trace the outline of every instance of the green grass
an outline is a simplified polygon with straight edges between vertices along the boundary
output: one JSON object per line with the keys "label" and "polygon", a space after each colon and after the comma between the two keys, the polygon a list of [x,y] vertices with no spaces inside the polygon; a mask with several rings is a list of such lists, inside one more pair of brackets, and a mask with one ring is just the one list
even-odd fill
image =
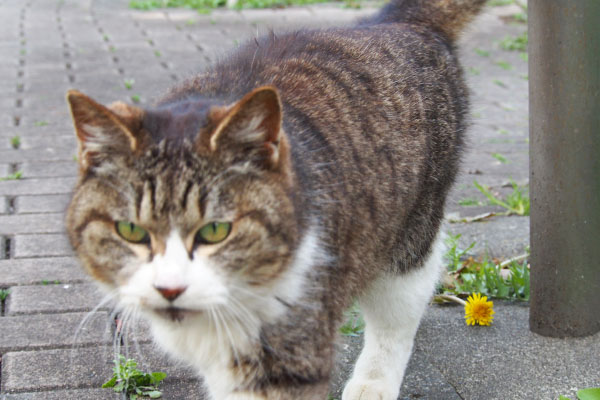
{"label": "green grass", "polygon": [[510,194],[506,196],[504,200],[500,199],[493,194],[488,187],[481,185],[476,181],[473,182],[475,186],[488,200],[490,204],[499,206],[507,210],[504,215],[511,215],[528,216],[530,213],[530,199],[527,187],[518,186],[513,180],[510,180],[513,190]]}
{"label": "green grass", "polygon": [[136,94],[131,96],[131,100],[135,103],[140,103],[141,101],[141,97],[138,95]]}
{"label": "green grass", "polygon": [[517,13],[512,15],[512,18],[517,22],[523,23],[527,23],[528,21],[528,14],[525,12],[520,12],[522,13]]}
{"label": "green grass", "polygon": [[488,57],[490,56],[490,52],[489,51],[477,48],[473,50],[479,55],[483,57]]}
{"label": "green grass", "polygon": [[512,65],[509,63],[505,61],[496,61],[498,62],[494,63],[503,69],[506,70],[510,70],[512,69]]}
{"label": "green grass", "polygon": [[355,304],[343,314],[346,322],[340,327],[340,331],[343,335],[350,336],[358,336],[364,331],[365,323],[363,319],[357,304]]}
{"label": "green grass", "polygon": [[525,256],[521,264],[517,261],[501,262],[497,260],[491,260],[487,257],[477,260],[466,256],[469,250],[474,247],[475,241],[466,249],[462,250],[458,248],[458,241],[462,235],[456,235],[447,237],[446,244],[448,249],[445,255],[448,273],[451,277],[452,283],[441,288],[442,292],[458,295],[467,295],[473,293],[480,293],[489,297],[501,299],[521,300],[528,301],[530,292],[530,279],[529,266]]}
{"label": "green grass", "polygon": [[491,153],[492,157],[493,157],[500,162],[504,164],[508,163],[508,160],[502,155],[498,153]]}
{"label": "green grass", "polygon": [[0,302],[4,302],[8,297],[10,293],[10,290],[6,289],[0,289]]}
{"label": "green grass", "polygon": [[[600,388],[587,388],[589,389],[584,389],[578,390],[576,394],[578,400],[600,400]],[[564,396],[560,396],[558,400],[570,400],[570,399]]]}
{"label": "green grass", "polygon": [[490,6],[503,6],[513,4],[513,0],[490,0],[486,3]]}
{"label": "green grass", "polygon": [[19,149],[20,145],[21,145],[21,141],[19,136],[17,135],[15,136],[13,136],[10,140],[11,146],[15,149]]}
{"label": "green grass", "polygon": [[124,79],[124,84],[126,88],[126,89],[130,90],[132,89],[135,82],[135,80],[133,79]]}
{"label": "green grass", "polygon": [[112,378],[101,386],[104,388],[111,388],[118,393],[124,393],[130,400],[134,400],[140,397],[145,398],[159,398],[163,395],[158,389],[158,385],[167,375],[162,372],[145,373],[137,369],[137,363],[132,359],[127,359],[123,356],[119,354],[119,359],[114,361],[113,374]]}
{"label": "green grass", "polygon": [[497,79],[494,79],[493,82],[495,84],[498,86],[499,86],[503,88],[508,88],[508,86],[503,82]]}
{"label": "green grass", "polygon": [[518,36],[514,37],[506,36],[500,43],[500,47],[505,50],[510,51],[518,51],[523,52],[527,51],[528,41],[528,34],[526,30],[524,33]]}
{"label": "green grass", "polygon": [[23,174],[22,171],[17,171],[16,173],[10,174],[5,177],[0,177],[0,181],[18,180],[21,179]]}
{"label": "green grass", "polygon": [[459,200],[458,204],[462,206],[480,206],[485,204],[476,199],[470,198],[465,198],[467,199],[463,199]]}
{"label": "green grass", "polygon": [[41,284],[47,286],[45,285],[49,285],[51,283],[55,284],[59,284],[62,283],[58,280],[56,280],[52,281],[48,280],[45,279],[41,281]]}
{"label": "green grass", "polygon": [[34,126],[38,127],[47,126],[48,124],[48,122],[46,121],[38,121],[34,123]]}
{"label": "green grass", "polygon": [[469,67],[468,70],[469,73],[476,76],[479,75],[480,75],[480,69],[473,67]]}

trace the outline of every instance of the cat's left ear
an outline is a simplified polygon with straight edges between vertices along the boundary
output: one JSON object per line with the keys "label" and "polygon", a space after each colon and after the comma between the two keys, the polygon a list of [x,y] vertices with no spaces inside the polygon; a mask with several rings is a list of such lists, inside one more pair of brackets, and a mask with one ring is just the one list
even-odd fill
{"label": "cat's left ear", "polygon": [[226,151],[246,152],[247,156],[258,160],[271,167],[275,167],[280,164],[285,139],[281,129],[282,123],[282,106],[277,89],[270,86],[264,86],[256,89],[246,95],[236,103],[229,107],[224,115],[210,135],[208,145],[211,152]]}

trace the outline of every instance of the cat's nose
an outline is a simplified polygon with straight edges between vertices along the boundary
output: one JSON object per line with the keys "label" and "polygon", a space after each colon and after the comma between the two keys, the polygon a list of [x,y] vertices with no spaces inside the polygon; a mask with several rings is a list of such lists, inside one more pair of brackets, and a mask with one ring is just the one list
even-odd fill
{"label": "cat's nose", "polygon": [[167,300],[171,302],[173,301],[183,293],[187,288],[188,287],[173,287],[175,288],[167,287],[162,287],[154,285],[155,289]]}

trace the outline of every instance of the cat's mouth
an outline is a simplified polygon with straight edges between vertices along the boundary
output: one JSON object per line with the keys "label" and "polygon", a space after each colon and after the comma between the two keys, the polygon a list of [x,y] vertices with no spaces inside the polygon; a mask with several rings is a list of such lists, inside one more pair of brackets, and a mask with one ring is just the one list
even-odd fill
{"label": "cat's mouth", "polygon": [[186,309],[175,307],[169,307],[167,308],[160,308],[153,310],[160,316],[171,320],[175,322],[182,321],[184,318],[199,314],[201,312],[197,310]]}

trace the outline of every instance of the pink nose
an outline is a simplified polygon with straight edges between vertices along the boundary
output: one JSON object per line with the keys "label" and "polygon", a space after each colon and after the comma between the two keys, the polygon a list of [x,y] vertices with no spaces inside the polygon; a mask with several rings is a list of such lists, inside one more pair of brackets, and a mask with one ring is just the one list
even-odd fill
{"label": "pink nose", "polygon": [[182,287],[170,288],[155,286],[155,289],[167,300],[171,302],[173,301],[183,293],[187,288],[188,287]]}

